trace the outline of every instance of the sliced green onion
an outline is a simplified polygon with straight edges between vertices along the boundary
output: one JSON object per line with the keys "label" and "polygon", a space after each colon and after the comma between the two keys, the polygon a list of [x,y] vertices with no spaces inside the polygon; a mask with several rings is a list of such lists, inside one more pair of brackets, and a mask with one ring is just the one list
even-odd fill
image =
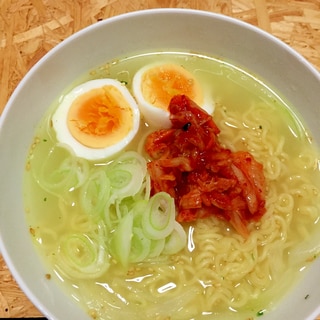
{"label": "sliced green onion", "polygon": [[90,265],[94,262],[96,256],[93,243],[90,238],[84,235],[80,234],[73,234],[62,241],[61,249],[64,255],[68,256],[70,262],[77,266],[81,267],[85,266]]}
{"label": "sliced green onion", "polygon": [[116,169],[108,173],[108,177],[110,178],[111,183],[111,187],[116,190],[120,190],[124,188],[131,182],[133,175],[130,171],[126,170],[121,170],[121,167],[116,167]]}
{"label": "sliced green onion", "polygon": [[113,170],[109,169],[107,173],[110,180],[110,184],[112,193],[111,197],[115,199],[121,199],[129,196],[133,196],[137,194],[141,189],[144,179],[144,173],[141,167],[134,164],[119,164],[111,169]]}
{"label": "sliced green onion", "polygon": [[34,171],[34,176],[39,185],[45,190],[50,193],[59,196],[72,191],[80,187],[87,179],[89,175],[89,165],[87,161],[83,159],[76,158],[70,148],[61,144],[57,144],[49,150],[45,158],[40,157],[40,154],[32,159],[32,168],[37,166],[41,169],[38,171]]}
{"label": "sliced green onion", "polygon": [[59,250],[56,256],[56,268],[65,275],[70,278],[82,279],[97,278],[106,272],[109,267],[109,257],[104,242],[100,241],[100,239],[96,239],[85,234],[72,234],[65,237],[61,242],[59,246]]}
{"label": "sliced green onion", "polygon": [[143,175],[146,175],[147,174],[147,170],[146,161],[140,154],[134,151],[127,151],[119,156],[114,162],[113,165],[122,164],[130,164],[135,165],[142,168]]}
{"label": "sliced green onion", "polygon": [[122,154],[110,164],[106,168],[106,173],[110,183],[110,196],[104,211],[104,219],[107,225],[111,229],[116,228],[120,220],[132,210],[136,211],[133,207],[142,200],[146,200],[149,199],[150,191],[150,178],[147,173],[147,168],[145,159],[140,155],[133,151],[127,151]]}
{"label": "sliced green onion", "polygon": [[135,201],[130,197],[128,197],[121,200],[117,200],[114,202],[109,200],[105,207],[105,211],[104,218],[106,223],[110,230],[116,228],[119,223],[120,220],[130,212],[128,211],[132,211],[134,206],[135,206]]}
{"label": "sliced green onion", "polygon": [[147,172],[147,168],[145,159],[140,155],[136,152],[132,151],[127,151],[121,155],[112,163],[107,167],[107,174],[110,181],[111,188],[112,192],[111,198],[114,202],[116,199],[120,199],[131,196],[132,197],[136,195],[141,192],[145,179]]}
{"label": "sliced green onion", "polygon": [[154,195],[149,201],[146,211],[142,219],[142,226],[145,233],[150,239],[155,240],[161,239],[167,237],[172,231],[174,226],[175,216],[175,208],[174,199],[167,193],[163,192],[159,192]]}
{"label": "sliced green onion", "polygon": [[114,232],[111,234],[110,245],[109,243],[111,253],[114,258],[121,263],[122,266],[127,267],[129,262],[129,257],[131,249],[131,244],[133,224],[133,215],[131,211],[127,215],[122,218]]}
{"label": "sliced green onion", "polygon": [[135,201],[133,206],[132,207],[131,211],[133,212],[134,218],[134,226],[140,228],[141,228],[142,218],[144,214],[146,211],[148,205],[148,201],[146,200],[137,200],[139,201]]}
{"label": "sliced green onion", "polygon": [[101,213],[103,213],[104,209],[109,197],[110,193],[110,183],[104,170],[100,169],[93,172],[90,176],[85,184],[81,187],[80,192],[80,199],[82,207],[85,213],[92,217],[100,217]]}
{"label": "sliced green onion", "polygon": [[150,251],[148,257],[150,258],[154,258],[160,256],[163,251],[165,244],[165,238],[157,240],[151,240]]}
{"label": "sliced green onion", "polygon": [[104,220],[109,230],[114,229],[116,225],[118,225],[120,219],[119,218],[117,214],[117,208],[115,204],[111,204],[107,203],[104,214]]}
{"label": "sliced green onion", "polygon": [[133,201],[132,198],[129,197],[121,200],[117,200],[115,204],[117,216],[119,220],[130,212],[133,205]]}
{"label": "sliced green onion", "polygon": [[143,186],[144,190],[143,188],[144,199],[149,199],[151,195],[151,178],[149,174],[147,174],[145,178],[144,184]]}
{"label": "sliced green onion", "polygon": [[176,221],[174,221],[174,227],[172,233],[167,237],[165,241],[165,245],[162,253],[170,255],[175,254],[182,250],[185,246],[187,242],[187,236],[185,231],[181,224],[180,224]]}
{"label": "sliced green onion", "polygon": [[148,255],[150,250],[151,240],[146,237],[141,228],[134,227],[131,242],[131,247],[130,254],[129,258],[130,262],[140,262],[144,260]]}
{"label": "sliced green onion", "polygon": [[151,182],[149,174],[147,174],[144,178],[139,191],[132,197],[135,201],[144,200],[148,200],[150,199],[151,189]]}
{"label": "sliced green onion", "polygon": [[[114,258],[121,263],[122,266],[127,267],[129,263],[135,263],[140,262],[147,258],[154,258],[164,254],[168,255],[176,253],[183,249],[186,244],[187,237],[185,231],[181,225],[175,221],[175,209],[174,200],[168,193],[161,192],[156,194],[148,200],[135,201],[131,198],[127,198],[117,204],[118,216],[114,219],[114,230],[111,234],[110,247],[110,251]],[[118,218],[118,223],[115,222]]]}

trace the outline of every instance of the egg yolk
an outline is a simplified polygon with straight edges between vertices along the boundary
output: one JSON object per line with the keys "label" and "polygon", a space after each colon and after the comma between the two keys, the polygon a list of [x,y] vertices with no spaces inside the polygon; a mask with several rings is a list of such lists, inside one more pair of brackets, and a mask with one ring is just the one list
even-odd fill
{"label": "egg yolk", "polygon": [[124,138],[133,127],[133,113],[130,105],[120,91],[115,87],[111,85],[107,85],[100,88],[93,89],[83,94],[74,100],[69,110],[67,120],[68,129],[74,138],[83,145],[92,148],[104,148],[115,144]]}
{"label": "egg yolk", "polygon": [[141,88],[142,94],[145,100],[154,106],[162,109],[167,110],[169,104],[172,97],[179,94],[184,94],[201,106],[203,102],[203,95],[199,84],[192,74],[179,65],[171,64],[164,64],[166,65],[156,66],[151,68],[142,74]]}

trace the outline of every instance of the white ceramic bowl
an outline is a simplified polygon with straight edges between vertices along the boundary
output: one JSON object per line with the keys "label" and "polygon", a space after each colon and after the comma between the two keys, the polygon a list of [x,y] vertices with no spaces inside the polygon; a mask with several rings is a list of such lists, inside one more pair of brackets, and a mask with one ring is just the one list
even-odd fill
{"label": "white ceramic bowl", "polygon": [[[320,124],[320,77],[318,72],[303,58],[282,42],[255,27],[227,17],[206,12],[178,9],[156,9],[122,15],[99,22],[75,34],[56,47],[37,63],[20,83],[9,101],[1,117],[0,136],[0,223],[1,251],[13,275],[22,289],[41,312],[50,319],[87,319],[85,313],[70,299],[66,297],[54,281],[47,281],[44,276],[46,271],[33,247],[25,220],[22,199],[22,179],[26,156],[36,125],[50,104],[67,86],[84,73],[100,64],[117,57],[137,52],[170,48],[185,49],[216,56],[232,61],[262,78],[290,101],[303,116],[315,139],[320,143],[320,135],[318,131]],[[288,319],[292,320],[313,319],[320,313],[320,258],[311,267],[303,280],[285,297],[276,310],[263,316],[263,320],[276,319]],[[302,299],[306,294],[310,295],[307,300]]]}

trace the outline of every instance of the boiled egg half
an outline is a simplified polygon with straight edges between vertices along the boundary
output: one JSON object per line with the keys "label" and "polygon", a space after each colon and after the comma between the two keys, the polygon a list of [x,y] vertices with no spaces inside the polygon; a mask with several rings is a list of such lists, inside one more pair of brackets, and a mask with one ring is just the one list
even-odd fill
{"label": "boiled egg half", "polygon": [[69,145],[77,156],[90,160],[94,160],[107,158],[117,153],[125,148],[132,140],[138,131],[140,122],[140,111],[134,99],[126,87],[119,81],[112,79],[96,79],[84,83],[76,87],[64,96],[52,118],[52,123],[55,130],[58,141]]}
{"label": "boiled egg half", "polygon": [[170,115],[168,108],[169,104],[172,97],[179,94],[183,94],[186,95],[210,114],[212,114],[214,109],[214,104],[204,92],[198,80],[193,74],[180,65],[169,62],[167,63],[159,63],[147,65],[141,68],[133,77],[132,90],[142,113],[147,123],[158,128],[171,128]]}

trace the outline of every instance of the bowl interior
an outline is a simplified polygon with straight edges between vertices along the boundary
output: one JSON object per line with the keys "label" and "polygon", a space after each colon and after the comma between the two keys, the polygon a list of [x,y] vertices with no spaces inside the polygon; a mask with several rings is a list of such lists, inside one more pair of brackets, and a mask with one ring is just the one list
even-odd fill
{"label": "bowl interior", "polygon": [[[48,106],[76,79],[89,70],[112,59],[146,51],[159,51],[176,49],[206,54],[228,60],[258,76],[290,102],[303,117],[316,140],[320,142],[320,135],[316,136],[320,123],[320,111],[318,107],[320,78],[318,73],[300,56],[281,42],[260,30],[244,23],[221,15],[191,10],[175,9],[157,9],[131,13],[99,22],[79,32],[60,44],[39,61],[21,82],[12,96],[1,118],[0,137],[0,164],[0,178],[2,182],[0,186],[0,237],[1,251],[8,265],[19,284],[33,302],[46,317],[54,319],[89,319],[87,315],[65,296],[54,282],[45,279],[45,269],[33,247],[25,221],[21,192],[22,179],[26,155],[36,126]],[[293,320],[312,319],[320,312],[319,259],[312,266],[306,275],[306,279],[293,290],[276,310],[264,316],[265,320],[286,318]],[[308,293],[309,299],[303,299]],[[299,308],[291,307],[299,304]]]}

